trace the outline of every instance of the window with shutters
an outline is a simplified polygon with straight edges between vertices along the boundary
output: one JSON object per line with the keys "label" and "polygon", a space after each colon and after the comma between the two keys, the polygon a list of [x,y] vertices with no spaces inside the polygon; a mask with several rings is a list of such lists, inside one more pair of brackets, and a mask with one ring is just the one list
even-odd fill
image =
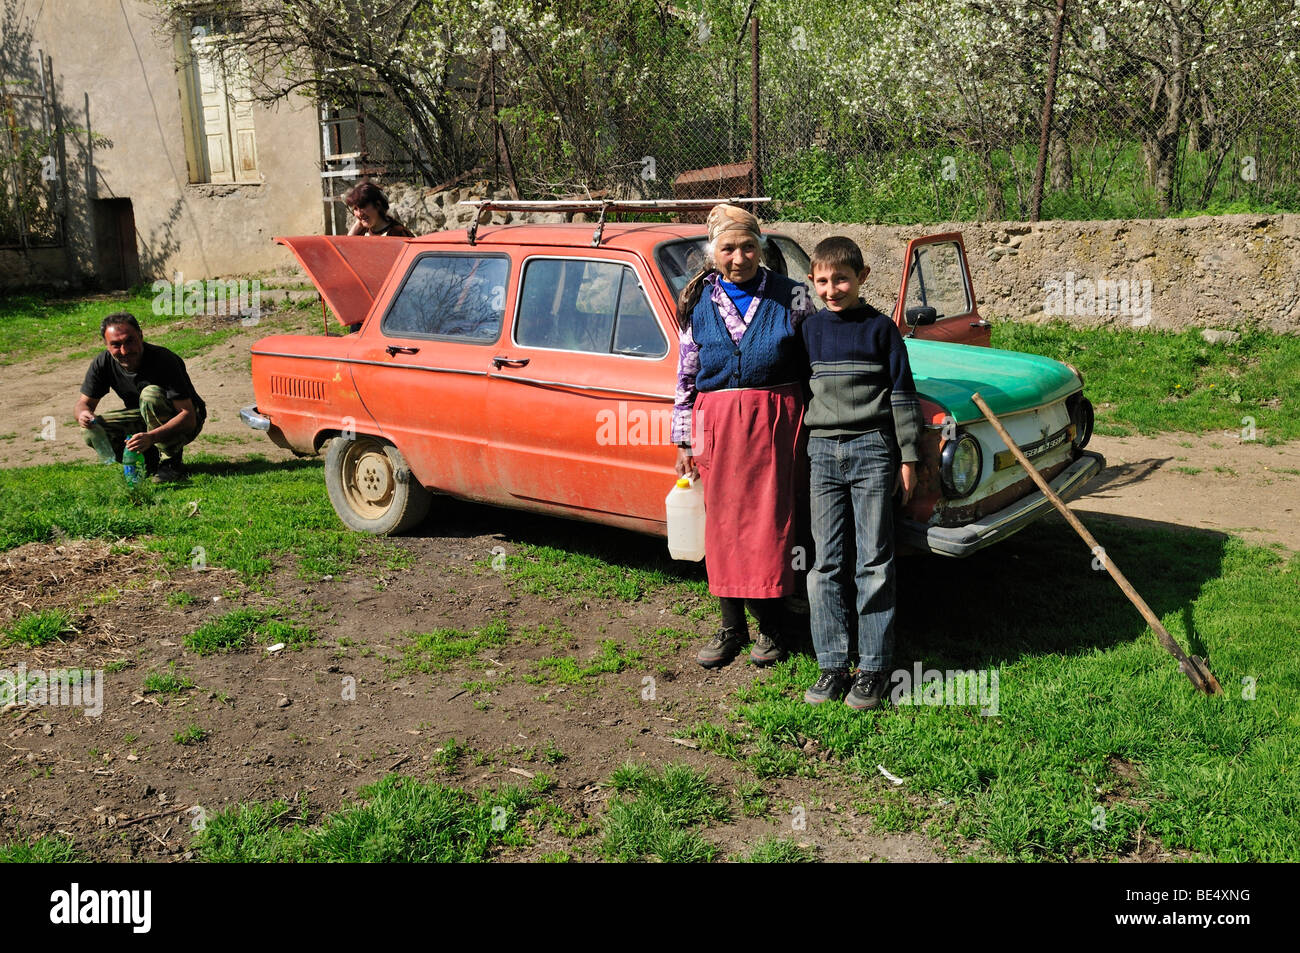
{"label": "window with shutters", "polygon": [[191,183],[221,183],[260,182],[254,124],[253,105],[247,60],[233,41],[241,30],[238,20],[214,15],[200,15],[193,18],[189,36],[180,38],[184,68],[183,89],[187,165]]}

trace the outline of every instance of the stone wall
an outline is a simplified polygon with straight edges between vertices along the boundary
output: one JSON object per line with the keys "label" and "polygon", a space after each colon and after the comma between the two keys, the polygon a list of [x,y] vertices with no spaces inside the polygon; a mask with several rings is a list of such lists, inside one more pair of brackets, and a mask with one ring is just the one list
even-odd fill
{"label": "stone wall", "polygon": [[[867,294],[881,308],[897,299],[906,241],[921,235],[950,231],[962,232],[981,314],[991,319],[1043,321],[1059,319],[1082,325],[1147,326],[1160,329],[1204,328],[1257,329],[1300,334],[1300,215],[1245,215],[1152,220],[951,223],[914,226],[781,223],[775,225],[809,250],[823,237],[843,233],[857,240],[871,269]],[[1093,292],[1098,281],[1124,282],[1135,291],[1127,312]]]}
{"label": "stone wall", "polygon": [[[921,235],[955,231],[963,234],[980,312],[991,320],[1065,321],[1086,326],[1251,329],[1300,334],[1300,214],[1281,214],[1142,220],[1019,222],[964,222],[909,226],[780,222],[770,227],[796,239],[808,250],[827,235],[846,234],[858,241],[872,270],[866,287],[869,300],[887,310],[899,294],[906,241]],[[418,234],[467,227],[473,210],[456,205],[461,199],[508,198],[508,191],[482,179],[442,191],[395,184],[385,185],[394,214]],[[494,212],[491,222],[564,221],[563,216]],[[1098,281],[1113,287],[1118,282],[1133,293],[1123,298],[1096,292]]]}

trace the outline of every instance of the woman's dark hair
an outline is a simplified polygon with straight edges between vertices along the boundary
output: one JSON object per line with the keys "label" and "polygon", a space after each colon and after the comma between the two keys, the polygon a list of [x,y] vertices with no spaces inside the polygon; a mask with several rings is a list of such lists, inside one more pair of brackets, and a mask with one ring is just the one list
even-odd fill
{"label": "woman's dark hair", "polygon": [[350,189],[344,196],[344,203],[350,208],[355,208],[367,206],[373,206],[386,218],[389,207],[388,199],[382,190],[371,182],[362,182]]}
{"label": "woman's dark hair", "polygon": [[128,326],[135,329],[137,333],[142,335],[142,331],[137,319],[133,315],[128,312],[117,312],[108,315],[101,321],[100,332],[101,339],[104,338],[109,327],[114,326]]}

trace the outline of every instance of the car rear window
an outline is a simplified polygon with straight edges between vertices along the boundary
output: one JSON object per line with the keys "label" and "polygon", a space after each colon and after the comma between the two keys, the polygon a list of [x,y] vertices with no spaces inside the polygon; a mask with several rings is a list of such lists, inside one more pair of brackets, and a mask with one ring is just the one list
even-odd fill
{"label": "car rear window", "polygon": [[[699,272],[705,260],[706,238],[701,236],[662,244],[655,250],[656,261],[665,280],[675,299],[689,280]],[[805,283],[809,270],[809,258],[800,246],[790,238],[778,235],[765,235],[763,243],[763,256],[766,266],[774,272]]]}
{"label": "car rear window", "polygon": [[407,337],[452,337],[478,343],[492,343],[498,339],[503,321],[509,270],[509,257],[451,253],[435,253],[422,256],[416,260],[384,319],[381,329],[385,335]]}
{"label": "car rear window", "polygon": [[525,267],[514,337],[520,346],[658,358],[668,353],[668,342],[633,268],[617,262],[572,259],[533,259]]}

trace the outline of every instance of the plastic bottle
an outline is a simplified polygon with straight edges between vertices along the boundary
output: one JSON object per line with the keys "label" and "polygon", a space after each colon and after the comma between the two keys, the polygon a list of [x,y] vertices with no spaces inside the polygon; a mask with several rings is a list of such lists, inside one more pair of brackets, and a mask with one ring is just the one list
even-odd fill
{"label": "plastic bottle", "polygon": [[698,561],[705,557],[705,509],[703,489],[694,485],[688,477],[680,477],[666,498],[668,545],[670,554],[675,560]]}
{"label": "plastic bottle", "polygon": [[122,456],[123,470],[127,485],[134,488],[144,479],[146,467],[144,456],[137,451],[128,448],[124,448]]}
{"label": "plastic bottle", "polygon": [[103,422],[101,417],[96,416],[91,423],[90,434],[91,444],[96,451],[102,464],[115,465],[117,461],[111,442],[103,427]]}

